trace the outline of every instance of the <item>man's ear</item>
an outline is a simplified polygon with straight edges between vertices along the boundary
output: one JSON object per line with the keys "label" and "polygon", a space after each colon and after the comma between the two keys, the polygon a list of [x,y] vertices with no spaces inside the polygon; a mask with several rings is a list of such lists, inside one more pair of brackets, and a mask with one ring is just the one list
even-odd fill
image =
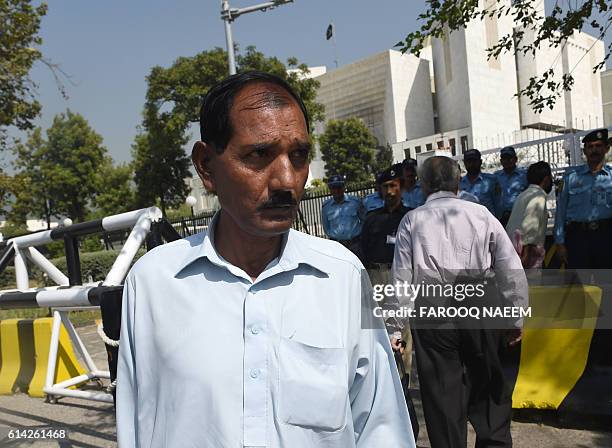
{"label": "man's ear", "polygon": [[212,145],[198,140],[194,145],[192,151],[192,162],[206,190],[210,193],[216,193],[214,178],[211,167],[211,162],[215,153],[215,151]]}

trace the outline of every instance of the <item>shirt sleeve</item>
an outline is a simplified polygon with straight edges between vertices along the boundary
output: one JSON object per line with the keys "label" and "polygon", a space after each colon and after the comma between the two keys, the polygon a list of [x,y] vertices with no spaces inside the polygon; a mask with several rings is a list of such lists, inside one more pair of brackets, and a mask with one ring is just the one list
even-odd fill
{"label": "shirt sleeve", "polygon": [[[526,309],[528,305],[528,285],[526,277],[521,261],[508,236],[501,224],[498,220],[492,220],[491,224],[492,230],[492,236],[490,246],[494,271],[498,292],[506,303],[510,303],[516,308],[521,308]],[[523,318],[519,318],[514,323],[514,327],[521,328],[523,323]]]}
{"label": "shirt sleeve", "polygon": [[121,326],[117,373],[116,406],[117,445],[122,448],[130,448],[139,446],[138,439],[138,418],[137,414],[138,388],[136,373],[134,333],[134,308],[135,290],[129,274],[125,282],[122,301]]}
{"label": "shirt sleeve", "polygon": [[530,199],[525,208],[523,219],[520,226],[521,237],[523,245],[535,245],[541,243],[545,231],[546,221],[546,196],[538,195]]}
{"label": "shirt sleeve", "polygon": [[358,333],[354,357],[350,365],[355,366],[354,377],[349,392],[356,448],[415,448],[415,441],[397,368],[387,333],[384,331],[381,319],[374,316],[371,310],[372,290],[366,271],[362,269],[361,280],[355,279],[355,283],[361,286],[361,316],[358,320],[355,329]]}
{"label": "shirt sleeve", "polygon": [[[396,241],[393,261],[392,266],[392,282],[395,286],[398,282],[401,284],[412,284],[413,276],[412,239],[411,241],[411,222],[407,214],[399,224],[396,236]],[[406,306],[411,309],[414,307],[414,302],[408,297],[401,296],[397,298],[399,306]]]}
{"label": "shirt sleeve", "polygon": [[568,180],[568,175],[564,175],[561,190],[557,197],[556,202],[555,222],[554,229],[554,235],[555,243],[560,244],[565,244],[565,227],[568,198],[568,189],[569,185]]}

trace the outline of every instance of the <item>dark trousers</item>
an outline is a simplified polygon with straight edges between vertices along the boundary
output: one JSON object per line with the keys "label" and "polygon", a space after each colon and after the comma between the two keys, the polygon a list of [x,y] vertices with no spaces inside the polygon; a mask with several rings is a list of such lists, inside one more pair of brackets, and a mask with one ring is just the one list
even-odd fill
{"label": "dark trousers", "polygon": [[568,269],[612,269],[612,227],[608,227],[595,230],[575,229],[567,229],[566,234],[566,245],[568,252]]}
{"label": "dark trousers", "polygon": [[454,328],[448,329],[413,329],[413,335],[421,395],[427,430],[432,448],[465,448],[467,444],[467,424],[468,418],[477,434],[476,448],[497,447],[512,447],[510,425],[512,408],[511,393],[504,380],[498,353],[501,341],[501,332],[496,330],[461,330]]}

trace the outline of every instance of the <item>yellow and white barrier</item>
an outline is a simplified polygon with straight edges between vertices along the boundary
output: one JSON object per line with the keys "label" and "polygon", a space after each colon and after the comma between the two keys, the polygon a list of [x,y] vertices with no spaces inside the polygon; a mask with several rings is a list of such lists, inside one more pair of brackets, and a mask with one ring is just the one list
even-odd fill
{"label": "yellow and white barrier", "polygon": [[[0,322],[0,354],[2,362],[0,366],[0,394],[7,395],[20,391],[35,397],[45,397],[44,388],[47,375],[48,362],[52,331],[53,318],[40,318],[35,320],[27,319],[8,319]],[[85,371],[76,358],[69,336],[65,328],[61,326],[58,349],[58,358],[54,374],[55,382],[61,382],[79,375],[82,375]]]}
{"label": "yellow and white barrier", "polygon": [[574,387],[584,372],[602,297],[602,291],[599,287],[574,285],[570,287],[531,287],[529,291],[529,299],[533,317],[526,318],[521,350],[519,370],[513,394],[513,408],[557,409]]}

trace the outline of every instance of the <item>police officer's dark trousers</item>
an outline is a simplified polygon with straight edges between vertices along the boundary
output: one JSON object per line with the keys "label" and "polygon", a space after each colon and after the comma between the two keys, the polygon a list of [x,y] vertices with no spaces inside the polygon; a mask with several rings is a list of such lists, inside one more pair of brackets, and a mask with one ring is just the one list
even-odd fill
{"label": "police officer's dark trousers", "polygon": [[566,227],[566,245],[568,252],[568,269],[612,269],[612,220],[606,220],[607,225],[594,229],[589,229],[587,224],[571,224]]}
{"label": "police officer's dark trousers", "polygon": [[498,353],[502,334],[500,330],[459,329],[450,325],[444,325],[445,329],[441,328],[427,329],[421,328],[413,329],[413,335],[421,395],[428,434],[432,448],[463,448],[467,446],[467,420],[471,422],[477,435],[476,448],[495,447],[512,447],[512,441],[510,433],[511,407],[511,393],[504,380]]}

